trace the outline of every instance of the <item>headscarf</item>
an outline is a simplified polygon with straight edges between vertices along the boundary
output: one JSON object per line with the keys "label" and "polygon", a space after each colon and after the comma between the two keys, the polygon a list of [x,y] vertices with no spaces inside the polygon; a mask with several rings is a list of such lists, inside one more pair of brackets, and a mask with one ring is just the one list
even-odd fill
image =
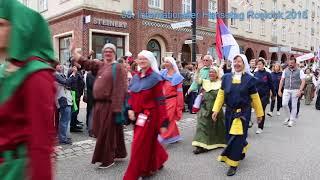
{"label": "headscarf", "polygon": [[178,73],[180,76],[180,72],[175,60],[173,57],[165,57],[164,59],[165,61],[169,61],[172,65],[174,70],[175,70],[175,73]]}
{"label": "headscarf", "polygon": [[42,69],[52,69],[48,62],[52,62],[55,60],[53,47],[52,46],[51,35],[49,29],[48,24],[39,13],[28,8],[16,0],[0,0],[0,18],[5,19],[10,22],[11,27],[7,51],[9,62],[13,60],[23,62],[32,57],[37,57],[46,62],[34,61],[28,62],[14,72],[7,75],[5,73],[7,66],[6,65],[0,69],[0,104],[2,104],[12,96],[15,91],[29,75]]}
{"label": "headscarf", "polygon": [[106,43],[108,44],[105,44],[102,50],[103,53],[106,49],[111,49],[116,55],[116,46],[115,45],[111,43]]}
{"label": "headscarf", "polygon": [[217,74],[219,80],[221,78],[221,74],[219,68],[216,66],[212,65],[210,68],[209,74],[211,71],[215,71]]}
{"label": "headscarf", "polygon": [[138,55],[138,56],[142,56],[148,59],[148,60],[153,71],[157,73],[158,74],[160,74],[157,61],[153,53],[149,51],[145,50],[142,50]]}
{"label": "headscarf", "polygon": [[[253,74],[250,72],[250,68],[246,55],[242,54],[238,54],[236,55],[235,55],[234,59],[237,57],[240,56],[242,59],[245,67],[244,68],[243,72],[245,72],[251,75]],[[235,72],[234,67],[234,61],[233,59],[232,64],[232,72]]]}

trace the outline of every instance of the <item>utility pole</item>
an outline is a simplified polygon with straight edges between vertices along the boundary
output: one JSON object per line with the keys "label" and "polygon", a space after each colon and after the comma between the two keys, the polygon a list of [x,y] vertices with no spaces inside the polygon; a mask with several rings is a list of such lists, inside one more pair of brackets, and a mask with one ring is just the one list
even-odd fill
{"label": "utility pole", "polygon": [[192,0],[192,62],[196,62],[196,0]]}

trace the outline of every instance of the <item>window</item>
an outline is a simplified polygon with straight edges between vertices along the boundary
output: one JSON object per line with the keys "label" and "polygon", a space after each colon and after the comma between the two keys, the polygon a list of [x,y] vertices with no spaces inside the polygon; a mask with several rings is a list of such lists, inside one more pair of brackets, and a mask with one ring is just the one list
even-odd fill
{"label": "window", "polygon": [[274,22],[272,22],[272,36],[275,37],[276,37],[277,33],[277,24],[274,20]]}
{"label": "window", "polygon": [[160,44],[157,40],[153,39],[149,41],[147,45],[147,50],[152,52],[156,58],[158,62],[159,66],[161,63],[161,48]]}
{"label": "window", "polygon": [[264,7],[265,2],[264,4],[264,0],[261,0],[260,3],[260,9],[262,10],[266,9]]}
{"label": "window", "polygon": [[217,1],[215,0],[209,0],[208,11],[209,13],[213,13],[217,12]]}
{"label": "window", "polygon": [[265,20],[261,20],[261,34],[259,35],[265,36]]}
{"label": "window", "polygon": [[248,32],[252,32],[252,18],[249,18],[247,21],[247,30]]}
{"label": "window", "polygon": [[161,9],[161,0],[148,0],[148,3],[149,7],[153,8],[157,8]]}
{"label": "window", "polygon": [[48,0],[39,0],[39,12],[43,12],[47,10],[48,10]]}
{"label": "window", "polygon": [[298,32],[298,45],[301,45],[301,32]]}
{"label": "window", "polygon": [[286,29],[284,25],[282,28],[282,41],[286,41]]}
{"label": "window", "polygon": [[[237,20],[234,18],[229,19],[231,20],[231,27],[237,27]],[[237,9],[236,8],[232,8],[232,12],[236,13],[237,11]]]}
{"label": "window", "polygon": [[191,0],[182,0],[182,12],[185,13],[191,13],[191,11],[192,5]]}
{"label": "window", "polygon": [[277,1],[275,0],[273,0],[273,11],[276,12],[277,10]]}
{"label": "window", "polygon": [[299,0],[299,6],[302,7],[303,5],[302,4],[302,0]]}
{"label": "window", "polygon": [[125,40],[124,36],[115,35],[103,34],[94,33],[92,37],[92,49],[95,51],[95,55],[94,53],[93,58],[99,59],[103,59],[103,55],[102,50],[103,46],[107,43],[111,43],[115,45],[116,47],[116,58],[120,58],[120,57],[124,56],[125,50]]}
{"label": "window", "polygon": [[71,56],[71,54],[69,48],[72,37],[70,36],[65,37],[59,38],[59,59],[62,65],[63,64],[67,66],[69,66],[69,59]]}
{"label": "window", "polygon": [[29,5],[29,0],[23,0],[23,4],[28,7]]}

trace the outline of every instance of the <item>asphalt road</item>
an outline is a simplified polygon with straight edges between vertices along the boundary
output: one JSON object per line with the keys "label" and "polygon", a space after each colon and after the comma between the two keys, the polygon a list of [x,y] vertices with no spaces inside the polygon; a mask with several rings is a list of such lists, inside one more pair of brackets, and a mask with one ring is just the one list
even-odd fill
{"label": "asphalt road", "polygon": [[[226,177],[227,167],[222,163],[216,161],[217,156],[221,153],[222,149],[218,149],[201,155],[194,155],[192,152],[193,148],[191,142],[195,132],[196,116],[188,114],[184,114],[184,118],[179,125],[183,137],[183,141],[172,145],[167,146],[169,157],[164,169],[154,176],[148,179],[161,180],[216,180],[223,179],[246,180],[250,179],[255,180],[318,180],[320,176],[320,111],[315,110],[314,104],[308,106],[302,105],[300,116],[296,125],[290,128],[282,125],[284,118],[283,111],[281,116],[268,117],[265,124],[265,129],[263,133],[259,135],[255,135],[256,124],[249,131],[248,141],[251,145],[245,160],[241,162],[240,166],[237,173],[234,177]],[[98,165],[90,165],[94,143],[94,139],[89,138],[85,133],[72,134],[73,141],[79,141],[78,145],[80,148],[72,146],[67,146],[59,147],[62,155],[58,158],[56,170],[56,179],[61,180],[121,180],[125,171],[129,159],[123,161],[108,169],[102,170],[97,168]],[[132,132],[129,127],[126,131],[127,150],[130,152],[130,140],[132,137]],[[84,112],[81,112],[80,120],[84,120]]]}

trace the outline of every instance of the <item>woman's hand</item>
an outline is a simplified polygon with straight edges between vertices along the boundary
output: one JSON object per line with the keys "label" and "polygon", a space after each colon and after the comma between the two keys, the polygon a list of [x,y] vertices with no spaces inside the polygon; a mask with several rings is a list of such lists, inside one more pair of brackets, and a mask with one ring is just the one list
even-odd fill
{"label": "woman's hand", "polygon": [[128,118],[133,121],[137,120],[136,119],[135,114],[133,110],[128,110]]}
{"label": "woman's hand", "polygon": [[213,112],[212,117],[213,122],[216,122],[217,121],[217,117],[218,113],[217,112]]}
{"label": "woman's hand", "polygon": [[163,127],[161,128],[160,129],[160,133],[162,134],[166,133],[168,129],[164,127]]}

